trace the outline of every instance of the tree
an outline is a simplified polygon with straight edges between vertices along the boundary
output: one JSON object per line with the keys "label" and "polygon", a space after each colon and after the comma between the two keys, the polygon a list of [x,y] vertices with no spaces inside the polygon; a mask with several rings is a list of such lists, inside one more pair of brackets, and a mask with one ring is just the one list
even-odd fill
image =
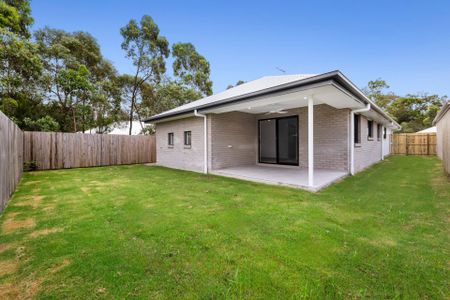
{"label": "tree", "polygon": [[226,89],[228,89],[232,88],[236,86],[238,86],[245,83],[246,82],[242,80],[238,80],[234,86],[232,84],[228,85]]}
{"label": "tree", "polygon": [[17,35],[6,30],[0,29],[0,108],[7,115],[14,120],[21,126],[24,117],[36,114],[40,111],[41,100],[42,96],[39,92],[39,81],[42,69],[42,63],[38,55],[37,47],[29,41],[18,37]]}
{"label": "tree", "polygon": [[29,26],[31,26],[34,20],[31,15],[30,1],[26,0],[0,0],[0,28],[6,30],[19,36],[26,39],[30,38]]}
{"label": "tree", "polygon": [[201,93],[205,96],[208,96],[212,94],[212,82],[210,79],[210,66],[208,61],[201,55],[197,52],[193,44],[189,43],[177,43],[172,46],[172,54],[174,58],[173,67],[174,75],[180,78],[181,84],[191,88]]}
{"label": "tree", "polygon": [[129,122],[130,122],[129,134],[131,135],[132,129],[132,122],[134,118],[134,114],[137,104],[138,93],[141,89],[144,83],[156,84],[160,81],[166,70],[165,61],[169,54],[168,42],[166,38],[160,35],[160,31],[158,27],[150,16],[145,15],[141,18],[140,25],[134,20],[130,20],[129,23],[120,30],[124,40],[122,44],[122,48],[126,53],[126,57],[131,60],[135,68],[135,72],[131,79],[130,86]]}
{"label": "tree", "polygon": [[429,95],[425,94],[421,95],[413,95],[409,94],[405,96],[398,96],[391,92],[387,93],[383,91],[390,87],[382,78],[369,82],[367,87],[363,89],[367,96],[392,116],[402,127],[401,132],[416,132],[429,127],[432,126],[432,122],[443,103],[447,100],[446,96],[441,97],[437,95]]}
{"label": "tree", "polygon": [[395,94],[391,93],[384,93],[382,92],[390,87],[385,81],[380,78],[377,79],[372,81],[369,81],[367,87],[363,89],[364,93],[373,101],[374,101],[376,105],[384,109],[386,109],[396,97]]}
{"label": "tree", "polygon": [[[80,129],[84,132],[88,127],[104,126],[105,120],[114,119],[117,113],[118,101],[120,102],[119,93],[110,85],[116,83],[116,71],[112,65],[104,59],[96,41],[90,34],[83,32],[70,33],[60,30],[45,28],[35,33],[35,38],[39,48],[40,55],[44,63],[43,84],[49,109],[60,125],[62,131],[76,131]],[[108,103],[104,101],[112,101],[117,104]]]}
{"label": "tree", "polygon": [[44,117],[40,118],[36,120],[32,120],[32,119],[28,117],[24,118],[24,124],[27,128],[27,130],[34,131],[54,132],[59,130],[59,124],[51,117],[47,115]]}

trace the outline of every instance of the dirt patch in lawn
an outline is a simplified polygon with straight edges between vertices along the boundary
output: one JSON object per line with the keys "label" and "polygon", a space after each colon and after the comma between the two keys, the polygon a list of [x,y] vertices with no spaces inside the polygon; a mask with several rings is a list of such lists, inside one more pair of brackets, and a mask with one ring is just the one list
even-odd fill
{"label": "dirt patch in lawn", "polygon": [[49,272],[53,274],[58,272],[62,269],[71,264],[71,261],[68,259],[64,259],[62,262],[62,263],[56,265],[51,268],[50,268]]}
{"label": "dirt patch in lawn", "polygon": [[13,243],[6,243],[4,244],[0,244],[0,254],[15,247],[17,245]]}
{"label": "dirt patch in lawn", "polygon": [[83,193],[88,194],[90,192],[90,188],[86,187],[82,186],[84,187],[80,187],[80,189]]}
{"label": "dirt patch in lawn", "polygon": [[30,238],[34,238],[42,236],[45,236],[49,234],[60,232],[61,232],[65,229],[56,227],[54,228],[48,228],[40,230],[33,231],[29,236]]}
{"label": "dirt patch in lawn", "polygon": [[11,218],[6,219],[3,224],[2,227],[2,232],[5,233],[10,233],[17,230],[25,228],[31,228],[35,226],[35,222],[33,218],[29,218],[21,220],[17,220],[13,218],[9,217]]}
{"label": "dirt patch in lawn", "polygon": [[35,209],[39,206],[41,202],[44,197],[42,196],[33,196],[31,199],[17,203],[16,202],[15,206],[30,206],[34,208]]}
{"label": "dirt patch in lawn", "polygon": [[8,299],[6,300],[13,299],[18,299],[19,297],[20,289],[18,285],[13,283],[3,283],[5,284],[0,284],[0,299]]}
{"label": "dirt patch in lawn", "polygon": [[2,276],[16,272],[18,268],[18,264],[16,260],[3,260],[5,261],[0,261],[0,276]]}

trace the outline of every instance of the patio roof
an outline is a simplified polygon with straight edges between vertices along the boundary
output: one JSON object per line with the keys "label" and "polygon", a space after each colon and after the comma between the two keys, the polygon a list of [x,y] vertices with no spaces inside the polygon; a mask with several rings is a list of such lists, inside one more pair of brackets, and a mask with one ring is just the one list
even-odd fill
{"label": "patio roof", "polygon": [[264,77],[232,88],[220,93],[186,104],[143,120],[149,123],[182,118],[192,116],[195,110],[201,113],[221,113],[229,111],[244,111],[248,113],[259,113],[277,109],[284,109],[308,105],[306,99],[303,95],[309,95],[314,94],[318,100],[315,104],[327,104],[337,108],[361,108],[371,103],[372,110],[364,114],[372,118],[379,118],[382,123],[394,128],[401,128],[391,117],[378,107],[338,70],[321,74],[308,74],[273,76]]}

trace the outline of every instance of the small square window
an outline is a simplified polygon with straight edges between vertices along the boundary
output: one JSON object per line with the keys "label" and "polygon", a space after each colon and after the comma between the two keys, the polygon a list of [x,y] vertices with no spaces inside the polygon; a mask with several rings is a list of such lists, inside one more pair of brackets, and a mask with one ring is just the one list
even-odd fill
{"label": "small square window", "polygon": [[174,133],[172,132],[170,133],[168,133],[168,146],[173,146],[174,144]]}
{"label": "small square window", "polygon": [[368,139],[371,140],[373,139],[373,122],[372,120],[368,120]]}
{"label": "small square window", "polygon": [[191,131],[184,131],[184,145],[187,146],[191,146]]}

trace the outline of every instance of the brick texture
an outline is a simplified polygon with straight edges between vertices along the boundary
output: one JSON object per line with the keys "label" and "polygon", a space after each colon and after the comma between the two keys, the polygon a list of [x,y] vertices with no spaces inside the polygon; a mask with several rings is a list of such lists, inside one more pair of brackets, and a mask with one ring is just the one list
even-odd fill
{"label": "brick texture", "polygon": [[368,120],[365,116],[361,116],[361,142],[360,147],[356,146],[354,152],[354,164],[355,172],[360,171],[377,162],[381,160],[381,153],[382,149],[381,140],[377,140],[377,123],[373,121],[373,140],[368,140]]}
{"label": "brick texture", "polygon": [[[308,126],[307,107],[288,110],[288,114],[278,114],[270,115],[262,114],[258,115],[236,112],[208,115],[208,169],[211,170],[242,165],[249,165],[256,164],[258,159],[258,119],[265,119],[274,117],[298,115],[299,121],[299,168],[307,168],[307,139]],[[156,124],[157,163],[169,167],[202,172],[203,168],[203,119],[194,117],[172,121],[164,122]],[[345,171],[349,171],[350,123],[350,109],[336,109],[325,104],[314,106],[314,164],[316,169],[327,169]],[[359,171],[381,160],[381,141],[377,141],[376,130],[376,123],[374,123],[374,138],[371,142],[367,140],[367,119],[361,116],[361,146],[355,148],[355,171]],[[183,133],[189,129],[192,133],[192,148],[185,148],[183,144]],[[171,149],[167,144],[167,136],[169,132],[174,132],[174,145]]]}
{"label": "brick texture", "polygon": [[212,114],[208,116],[209,150],[209,169],[213,170],[228,167],[244,165],[255,165],[257,158],[257,123],[254,115],[240,112],[231,112],[220,114]]}
{"label": "brick texture", "polygon": [[[156,142],[157,152],[156,150],[157,163],[161,165],[173,168],[203,172],[203,148],[204,143],[203,136],[203,118],[194,117],[165,122],[156,124]],[[191,148],[184,147],[184,131],[191,131]],[[174,146],[169,148],[168,144],[168,132],[174,132]]]}

